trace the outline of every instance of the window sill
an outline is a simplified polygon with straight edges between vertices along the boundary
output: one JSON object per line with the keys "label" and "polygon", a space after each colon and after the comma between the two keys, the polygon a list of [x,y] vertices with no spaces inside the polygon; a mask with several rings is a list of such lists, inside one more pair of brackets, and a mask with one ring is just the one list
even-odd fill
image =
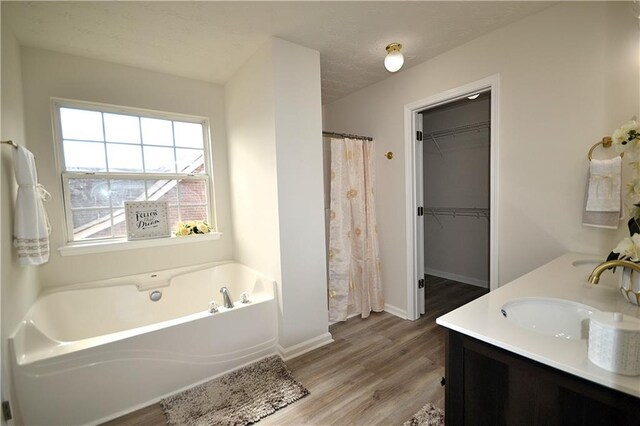
{"label": "window sill", "polygon": [[222,233],[218,232],[212,232],[208,234],[184,236],[132,241],[122,240],[85,243],[70,243],[64,246],[57,248],[62,256],[70,256],[110,252],[137,249],[159,247],[216,240],[220,239]]}

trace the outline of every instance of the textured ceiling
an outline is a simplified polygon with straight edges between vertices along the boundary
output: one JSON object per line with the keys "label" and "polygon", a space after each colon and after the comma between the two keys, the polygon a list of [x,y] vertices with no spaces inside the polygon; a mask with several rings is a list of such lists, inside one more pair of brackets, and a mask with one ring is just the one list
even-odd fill
{"label": "textured ceiling", "polygon": [[21,45],[35,47],[123,64],[216,83],[224,84],[245,61],[272,35],[319,51],[321,55],[322,95],[325,104],[379,81],[389,76],[382,66],[385,46],[392,42],[402,42],[406,69],[488,32],[548,7],[550,2],[415,1],[367,2],[352,1],[346,2],[159,2],[10,2],[2,1],[3,22],[10,24]]}

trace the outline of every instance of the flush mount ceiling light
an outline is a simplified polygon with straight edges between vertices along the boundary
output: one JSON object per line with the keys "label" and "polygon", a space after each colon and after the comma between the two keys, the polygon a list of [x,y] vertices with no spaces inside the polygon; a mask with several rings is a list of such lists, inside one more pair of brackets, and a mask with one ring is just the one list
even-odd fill
{"label": "flush mount ceiling light", "polygon": [[387,55],[384,60],[384,65],[386,69],[390,72],[397,72],[402,67],[404,62],[404,58],[400,50],[403,46],[399,43],[391,43],[386,47]]}
{"label": "flush mount ceiling light", "polygon": [[473,94],[469,96],[468,95],[468,99],[473,100],[479,97],[480,93],[477,93]]}

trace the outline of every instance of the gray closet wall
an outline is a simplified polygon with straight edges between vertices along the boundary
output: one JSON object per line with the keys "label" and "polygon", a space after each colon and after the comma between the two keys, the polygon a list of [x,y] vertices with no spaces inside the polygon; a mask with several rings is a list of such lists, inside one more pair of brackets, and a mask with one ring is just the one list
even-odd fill
{"label": "gray closet wall", "polygon": [[[488,92],[473,101],[465,99],[423,112],[424,154],[425,256],[425,273],[488,288],[489,284],[489,225],[488,214],[490,194],[490,134],[488,125],[490,120],[490,96]],[[454,135],[437,136],[438,132],[472,125],[478,123],[486,123],[483,129],[468,131],[456,131]],[[480,209],[465,212],[471,216],[449,213],[431,214],[430,208]],[[436,142],[430,137],[433,132],[436,136]]]}

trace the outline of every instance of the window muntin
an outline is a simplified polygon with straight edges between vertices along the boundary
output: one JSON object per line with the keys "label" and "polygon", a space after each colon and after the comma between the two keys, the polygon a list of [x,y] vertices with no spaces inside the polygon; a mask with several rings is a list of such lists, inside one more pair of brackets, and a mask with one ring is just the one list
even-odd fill
{"label": "window muntin", "polygon": [[141,110],[64,101],[55,103],[58,132],[58,139],[67,225],[68,240],[73,242],[126,237],[124,201],[167,201],[169,206],[170,225],[173,229],[179,220],[206,220],[212,225],[210,164],[207,140],[208,130],[207,121],[201,118],[151,113]]}

